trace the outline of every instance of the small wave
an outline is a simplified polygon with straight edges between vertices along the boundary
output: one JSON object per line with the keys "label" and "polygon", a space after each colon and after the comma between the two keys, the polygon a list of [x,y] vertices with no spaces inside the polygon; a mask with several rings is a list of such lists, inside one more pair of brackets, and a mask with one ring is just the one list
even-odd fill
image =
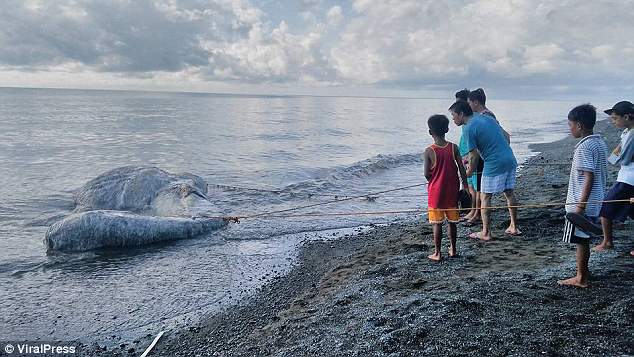
{"label": "small wave", "polygon": [[24,259],[4,260],[0,265],[0,274],[6,274],[11,277],[16,278],[21,278],[26,274],[35,272],[61,268],[79,264],[79,266],[83,266],[86,261],[98,256],[92,252],[87,252],[76,254],[71,254],[56,252],[56,255],[48,255],[43,259],[39,258],[29,259],[31,260]]}
{"label": "small wave", "polygon": [[377,172],[407,165],[423,163],[422,153],[417,153],[415,154],[385,155],[381,154],[371,158],[353,164],[349,166],[336,169],[335,172],[330,175],[329,180],[346,180],[352,178],[361,178],[373,175]]}
{"label": "small wave", "polygon": [[68,212],[49,214],[44,214],[36,218],[26,222],[24,225],[28,227],[34,227],[49,226],[56,222],[61,220],[67,216],[69,211]]}
{"label": "small wave", "polygon": [[0,205],[0,221],[26,221],[25,226],[37,226],[48,225],[53,221],[73,210],[75,204],[72,195],[51,195],[46,197],[38,197],[22,201],[14,201],[4,205]]}
{"label": "small wave", "polygon": [[304,139],[305,135],[294,133],[267,133],[263,134],[255,135],[255,139],[261,140],[267,142],[290,141],[296,141]]}
{"label": "small wave", "polygon": [[349,137],[353,135],[353,133],[347,130],[335,128],[328,128],[324,130],[324,133],[330,136],[337,137]]}
{"label": "small wave", "polygon": [[347,166],[336,167],[332,169],[322,170],[320,175],[314,180],[306,181],[289,185],[285,187],[283,191],[294,193],[315,191],[315,193],[339,187],[351,180],[362,179],[372,176],[380,172],[391,169],[404,166],[423,163],[423,159],[420,153],[414,154],[397,154],[393,155],[387,154],[380,154],[371,158],[357,162]]}
{"label": "small wave", "polygon": [[[282,195],[297,196],[302,196],[322,193],[336,189],[346,185],[352,180],[357,180],[367,178],[384,171],[404,166],[422,164],[423,160],[421,153],[413,153],[409,154],[380,154],[368,159],[362,160],[346,166],[342,166],[331,168],[316,169],[314,172],[314,179],[294,183],[278,189],[269,188],[261,189],[247,185],[239,185],[235,186],[227,185],[209,185],[218,190],[250,197],[249,200],[255,196],[278,196]],[[232,197],[232,201],[238,198]]]}

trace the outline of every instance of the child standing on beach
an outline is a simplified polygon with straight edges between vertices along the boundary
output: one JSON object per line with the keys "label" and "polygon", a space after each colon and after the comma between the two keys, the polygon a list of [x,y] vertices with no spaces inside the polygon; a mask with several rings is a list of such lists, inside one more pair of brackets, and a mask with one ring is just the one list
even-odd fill
{"label": "child standing on beach", "polygon": [[[634,195],[634,129],[634,104],[628,101],[622,101],[614,105],[612,109],[605,110],[615,127],[624,130],[621,136],[621,141],[610,157],[610,163],[621,165],[616,182],[610,189],[605,200],[616,200],[631,199]],[[608,202],[603,204],[600,214],[604,238],[602,242],[592,249],[596,251],[601,251],[613,248],[613,221],[625,222],[628,217],[634,218],[634,205],[629,203]]]}
{"label": "child standing on beach", "polygon": [[424,173],[428,183],[428,215],[429,221],[433,226],[434,254],[428,256],[430,260],[438,261],[442,259],[441,251],[442,225],[444,221],[448,221],[448,232],[450,243],[449,254],[450,258],[456,255],[456,243],[457,229],[456,224],[459,220],[459,212],[457,208],[460,179],[462,179],[463,187],[467,192],[467,185],[466,172],[456,145],[445,140],[445,135],[448,131],[449,119],[443,115],[433,115],[428,120],[429,133],[434,138],[434,143],[426,149],[423,155],[424,161]]}
{"label": "child standing on beach", "polygon": [[[583,215],[592,221],[597,221],[602,204],[596,201],[604,200],[607,177],[607,147],[600,135],[592,133],[596,120],[596,108],[589,104],[583,104],[572,109],[568,115],[568,124],[572,137],[581,139],[575,146],[568,187],[568,192],[566,202],[577,204],[573,205],[566,205],[566,212],[573,212],[579,215]],[[588,286],[588,278],[589,274],[588,265],[590,253],[590,235],[566,219],[564,231],[564,241],[577,244],[576,255],[577,275],[571,278],[558,281],[559,284],[584,288]]]}

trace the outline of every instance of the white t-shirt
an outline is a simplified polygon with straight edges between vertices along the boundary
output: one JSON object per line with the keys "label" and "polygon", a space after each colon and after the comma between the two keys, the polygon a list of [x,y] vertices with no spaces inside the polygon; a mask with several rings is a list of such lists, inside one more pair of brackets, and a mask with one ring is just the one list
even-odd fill
{"label": "white t-shirt", "polygon": [[[617,182],[627,183],[626,184],[634,186],[634,162],[631,162],[630,164],[622,166],[621,167],[618,174]],[[629,134],[634,135],[631,129],[625,129],[621,135],[621,152],[623,152],[625,148],[625,144]]]}
{"label": "white t-shirt", "polygon": [[[599,134],[594,134],[586,137],[579,141],[575,147],[569,181],[567,199],[565,200],[569,203],[581,201],[581,196],[585,182],[583,171],[593,172],[594,177],[592,189],[587,201],[594,201],[586,205],[585,215],[592,217],[598,217],[602,204],[595,201],[602,201],[605,195],[607,180],[607,146]],[[566,205],[566,212],[574,212],[576,209],[576,205]]]}

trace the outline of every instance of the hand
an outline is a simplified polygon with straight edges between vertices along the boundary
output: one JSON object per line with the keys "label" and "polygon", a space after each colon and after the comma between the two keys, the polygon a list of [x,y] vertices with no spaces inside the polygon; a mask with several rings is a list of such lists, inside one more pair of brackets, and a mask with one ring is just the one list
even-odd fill
{"label": "hand", "polygon": [[578,204],[576,207],[575,213],[583,215],[585,211],[586,207],[586,206],[582,204]]}

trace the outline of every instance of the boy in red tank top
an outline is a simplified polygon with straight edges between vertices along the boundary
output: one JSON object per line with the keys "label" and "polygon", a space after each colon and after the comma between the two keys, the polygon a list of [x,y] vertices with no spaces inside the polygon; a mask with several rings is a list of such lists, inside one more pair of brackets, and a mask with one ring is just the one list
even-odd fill
{"label": "boy in red tank top", "polygon": [[461,182],[464,190],[468,192],[466,173],[457,145],[445,140],[445,135],[448,131],[449,119],[443,115],[433,115],[428,120],[429,132],[435,143],[428,147],[423,154],[424,162],[424,173],[428,183],[428,218],[433,227],[433,237],[435,249],[434,254],[427,257],[434,261],[440,261],[442,258],[441,251],[442,225],[446,219],[449,227],[448,232],[450,241],[449,256],[452,257],[456,255],[456,243],[457,229],[456,224],[459,220],[458,198]]}

